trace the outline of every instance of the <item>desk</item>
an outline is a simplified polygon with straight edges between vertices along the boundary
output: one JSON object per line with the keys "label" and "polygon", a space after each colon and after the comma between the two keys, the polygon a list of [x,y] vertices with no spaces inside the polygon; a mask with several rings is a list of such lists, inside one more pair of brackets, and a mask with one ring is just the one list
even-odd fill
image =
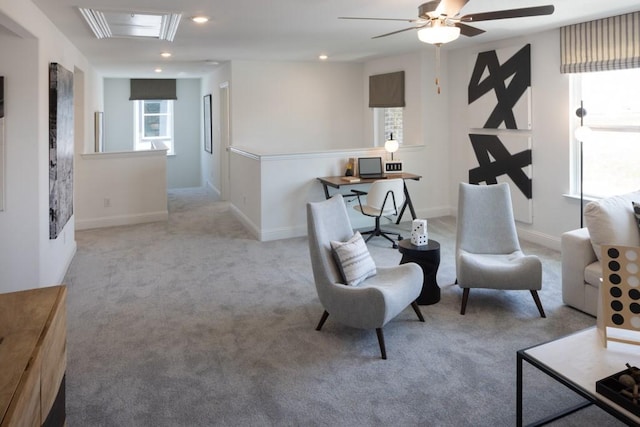
{"label": "desk", "polygon": [[592,327],[553,341],[517,351],[517,391],[516,402],[517,426],[523,426],[523,360],[527,362],[584,398],[585,401],[562,412],[530,424],[532,426],[542,425],[567,415],[592,404],[596,405],[628,425],[640,425],[640,418],[605,397],[601,394],[596,392],[596,381],[622,371],[625,367],[625,363],[637,361],[640,354],[638,346],[626,344],[617,344],[615,349],[610,343],[609,348],[604,348],[596,327]]}
{"label": "desk", "polygon": [[[329,187],[339,189],[343,186],[348,186],[364,184],[370,184],[378,179],[361,179],[357,182],[350,182],[343,180],[343,176],[332,176],[330,177],[319,177],[317,178],[323,186],[326,199],[330,199]],[[386,174],[387,179],[400,178],[404,179],[404,188],[405,200],[397,219],[396,224],[399,224],[407,206],[409,207],[413,219],[416,219],[416,214],[405,181],[409,179],[418,181],[422,176],[409,173],[398,173],[396,174]]]}

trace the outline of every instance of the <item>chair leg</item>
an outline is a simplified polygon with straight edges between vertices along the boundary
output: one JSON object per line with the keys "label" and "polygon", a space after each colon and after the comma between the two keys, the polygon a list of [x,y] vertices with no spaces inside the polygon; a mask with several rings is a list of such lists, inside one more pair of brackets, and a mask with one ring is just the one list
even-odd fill
{"label": "chair leg", "polygon": [[329,313],[325,310],[323,313],[321,318],[316,328],[316,331],[320,331],[322,327],[327,319],[329,315]]}
{"label": "chair leg", "polygon": [[540,315],[542,318],[546,318],[539,296],[537,292],[537,290],[530,290],[532,296],[534,300],[539,311]]}
{"label": "chair leg", "polygon": [[466,308],[467,303],[469,294],[469,288],[463,288],[463,293],[461,310],[460,314],[463,315],[465,314]]}
{"label": "chair leg", "polygon": [[413,301],[411,304],[412,307],[418,317],[421,322],[425,322],[424,318],[422,314],[419,306],[416,301]]}
{"label": "chair leg", "polygon": [[387,359],[385,346],[383,333],[382,328],[376,328],[376,331],[379,344],[381,352],[381,358],[385,360]]}

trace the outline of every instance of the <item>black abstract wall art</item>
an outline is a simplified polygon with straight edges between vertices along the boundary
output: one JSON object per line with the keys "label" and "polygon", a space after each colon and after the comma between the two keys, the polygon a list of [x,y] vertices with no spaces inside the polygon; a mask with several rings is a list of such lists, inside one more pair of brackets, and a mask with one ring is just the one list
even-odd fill
{"label": "black abstract wall art", "polygon": [[493,184],[506,181],[510,186],[515,220],[528,223],[533,222],[532,205],[532,173],[531,102],[531,46],[528,44],[523,47],[482,52],[478,54],[472,67],[468,88],[469,120],[469,127],[473,129],[482,129],[482,132],[469,132],[469,140],[478,165],[469,168],[469,182],[476,184]]}
{"label": "black abstract wall art", "polygon": [[74,130],[73,73],[56,63],[51,63],[49,67],[49,225],[49,239],[56,239],[70,218],[73,214],[73,166]]}
{"label": "black abstract wall art", "polygon": [[531,59],[531,48],[528,44],[500,64],[500,56],[498,51],[481,52],[477,56],[468,87],[468,103],[471,107],[475,123],[472,127],[478,127],[490,129],[504,128],[509,129],[530,129],[531,125],[530,114]]}

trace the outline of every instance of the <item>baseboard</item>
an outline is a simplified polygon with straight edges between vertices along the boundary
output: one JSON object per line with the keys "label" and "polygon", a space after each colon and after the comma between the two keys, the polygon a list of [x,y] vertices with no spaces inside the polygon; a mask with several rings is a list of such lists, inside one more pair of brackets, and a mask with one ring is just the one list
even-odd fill
{"label": "baseboard", "polygon": [[260,240],[261,233],[259,228],[240,210],[234,205],[230,204],[231,211],[242,223],[250,232],[255,239]]}
{"label": "baseboard", "polygon": [[168,220],[168,210],[163,211],[151,212],[142,214],[126,215],[114,216],[97,218],[84,220],[80,219],[76,219],[76,230],[83,230],[108,227],[139,224],[151,222],[166,221]]}
{"label": "baseboard", "polygon": [[216,196],[216,197],[221,198],[221,191],[217,188],[209,181],[206,182],[206,187],[212,191]]}
{"label": "baseboard", "polygon": [[517,231],[519,237],[523,240],[541,245],[542,246],[555,250],[560,251],[560,238],[549,235],[535,231],[526,230],[518,228]]}

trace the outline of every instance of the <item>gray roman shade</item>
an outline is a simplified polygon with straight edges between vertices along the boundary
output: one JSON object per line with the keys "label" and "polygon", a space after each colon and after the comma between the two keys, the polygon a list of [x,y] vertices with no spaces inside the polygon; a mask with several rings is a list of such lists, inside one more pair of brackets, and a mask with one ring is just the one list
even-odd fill
{"label": "gray roman shade", "polygon": [[129,100],[176,100],[176,79],[130,79],[130,96]]}
{"label": "gray roman shade", "polygon": [[404,70],[398,72],[369,76],[369,107],[375,108],[382,107],[380,108],[405,107],[405,95]]}
{"label": "gray roman shade", "polygon": [[560,28],[561,68],[561,73],[575,73],[636,68],[640,67],[640,12],[632,13],[581,23]]}

